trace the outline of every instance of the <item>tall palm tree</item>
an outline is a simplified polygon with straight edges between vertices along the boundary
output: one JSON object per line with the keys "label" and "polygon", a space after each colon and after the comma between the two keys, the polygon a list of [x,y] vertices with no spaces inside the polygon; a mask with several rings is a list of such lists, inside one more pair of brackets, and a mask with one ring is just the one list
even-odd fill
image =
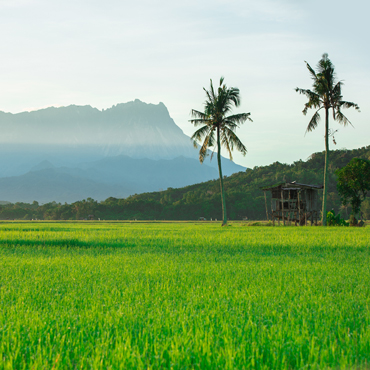
{"label": "tall palm tree", "polygon": [[346,126],[351,123],[341,111],[342,108],[354,108],[359,111],[359,106],[352,102],[348,102],[343,100],[341,91],[343,83],[336,80],[336,75],[334,70],[334,66],[325,52],[317,65],[317,72],[306,62],[305,62],[313,81],[313,90],[296,88],[296,91],[306,96],[308,100],[304,107],[303,114],[306,115],[309,109],[317,109],[312,117],[306,129],[306,133],[312,131],[317,127],[321,117],[319,111],[323,109],[325,112],[325,155],[324,182],[322,212],[322,224],[326,227],[326,215],[327,217],[326,207],[328,184],[329,145],[329,138],[330,134],[329,123],[329,112],[332,108],[333,119],[337,121],[344,126]]}
{"label": "tall palm tree", "polygon": [[210,90],[203,88],[206,93],[207,98],[204,104],[205,106],[204,113],[193,109],[191,112],[193,119],[189,121],[196,127],[202,125],[192,136],[193,143],[196,148],[198,147],[198,142],[202,142],[199,153],[199,159],[202,164],[207,154],[208,148],[213,148],[217,147],[217,155],[221,194],[222,206],[222,215],[223,219],[222,226],[226,225],[227,221],[226,203],[223,180],[221,162],[221,145],[225,146],[232,161],[232,151],[234,147],[244,155],[247,153],[247,149],[236,135],[235,130],[247,120],[252,121],[250,117],[250,113],[243,113],[226,116],[231,112],[233,105],[237,108],[240,104],[240,94],[239,89],[234,87],[228,88],[224,82],[224,78],[221,77],[218,89],[215,92],[212,81],[210,79]]}

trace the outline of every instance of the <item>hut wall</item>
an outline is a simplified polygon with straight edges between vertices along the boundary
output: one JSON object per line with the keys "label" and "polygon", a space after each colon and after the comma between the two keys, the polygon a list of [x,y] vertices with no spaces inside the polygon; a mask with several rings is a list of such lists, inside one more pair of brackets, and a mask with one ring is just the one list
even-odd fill
{"label": "hut wall", "polygon": [[310,212],[316,210],[316,204],[317,196],[317,192],[313,190],[309,189],[307,189],[306,192],[307,195],[306,206],[307,211]]}

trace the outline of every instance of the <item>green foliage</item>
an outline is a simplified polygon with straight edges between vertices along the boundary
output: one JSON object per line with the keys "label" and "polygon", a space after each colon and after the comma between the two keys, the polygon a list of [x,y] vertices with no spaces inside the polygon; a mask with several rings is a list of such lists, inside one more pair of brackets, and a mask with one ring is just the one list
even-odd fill
{"label": "green foliage", "polygon": [[181,223],[144,224],[132,223],[0,223],[0,337],[1,369],[197,369],[363,369],[370,363],[370,257],[369,248],[370,228],[294,228],[238,227],[221,228],[213,224]]}
{"label": "green foliage", "polygon": [[[233,106],[238,107],[240,104],[240,94],[239,89],[234,87],[228,88],[224,82],[224,78],[221,77],[218,89],[214,89],[212,80],[210,80],[210,90],[203,88],[206,93],[207,98],[205,102],[205,106],[204,113],[193,109],[192,112],[193,119],[189,121],[196,127],[201,126],[192,136],[192,140],[194,140],[194,146],[198,149],[198,142],[202,143],[199,153],[199,159],[202,164],[207,154],[208,148],[217,148],[219,141],[225,147],[231,160],[234,147],[244,155],[247,153],[247,149],[236,135],[235,130],[247,120],[252,121],[250,117],[250,113],[242,113],[230,115]],[[220,147],[217,151],[220,152]]]}
{"label": "green foliage", "polygon": [[343,206],[350,202],[352,209],[352,214],[354,220],[356,215],[360,212],[361,204],[366,197],[368,191],[370,191],[370,161],[365,159],[358,158],[354,158],[343,168],[336,171],[337,176],[338,178],[337,187]]}
{"label": "green foliage", "polygon": [[336,215],[334,210],[327,212],[327,226],[349,226],[349,224],[342,218],[341,218],[340,214],[338,214]]}
{"label": "green foliage", "polygon": [[[73,220],[88,219],[88,215],[94,215],[94,219],[109,220],[197,220],[201,217],[221,220],[222,215],[220,203],[220,187],[218,181],[214,180],[177,189],[169,189],[165,191],[139,194],[131,196],[125,199],[109,198],[100,202],[90,199],[76,202],[71,204],[49,203],[41,205],[24,203],[6,204],[0,205],[0,219],[23,219],[28,214],[29,219],[58,220]],[[268,166],[256,167],[224,178],[229,220],[241,220],[246,217],[250,220],[266,220],[265,200],[261,188],[284,181],[295,181],[308,184],[322,184],[324,153],[313,153],[307,161],[297,161],[292,164],[284,164],[276,162]],[[331,164],[329,168],[330,185],[328,189],[328,208],[333,209],[345,219],[350,217],[351,206],[342,206],[336,187],[336,170],[345,166],[355,157],[359,158],[370,159],[370,145],[359,149],[351,150],[337,150],[331,152]],[[362,211],[365,218],[370,219],[370,197],[362,203]],[[271,204],[270,196],[267,192],[267,205]]]}
{"label": "green foliage", "polygon": [[[352,102],[343,101],[342,90],[343,82],[336,79],[335,68],[328,56],[328,54],[324,54],[318,63],[316,72],[306,61],[306,66],[310,74],[313,81],[313,90],[296,88],[296,91],[306,96],[308,100],[304,107],[303,114],[306,115],[309,109],[317,109],[308,124],[306,132],[312,131],[317,127],[320,120],[320,116],[319,111],[322,109],[326,110],[333,109],[333,118],[345,126],[351,123],[342,112],[342,109],[350,108],[354,108],[359,111],[360,109],[358,105]],[[330,135],[326,131],[325,136]]]}

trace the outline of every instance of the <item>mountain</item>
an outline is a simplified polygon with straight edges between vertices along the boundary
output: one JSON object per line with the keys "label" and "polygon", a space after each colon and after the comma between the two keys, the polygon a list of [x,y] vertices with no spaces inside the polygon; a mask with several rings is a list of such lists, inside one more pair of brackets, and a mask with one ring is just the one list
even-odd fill
{"label": "mountain", "polygon": [[101,111],[90,106],[79,106],[73,105],[58,108],[52,107],[36,111],[15,114],[0,112],[1,143],[48,145],[80,147],[82,149],[86,146],[93,146],[100,149],[100,153],[105,156],[128,155],[132,157],[157,159],[162,158],[173,158],[181,155],[191,157],[193,152],[190,140],[174,122],[170,116],[167,109],[162,102],[157,105],[144,103],[137,99],[135,101],[116,105]]}
{"label": "mountain", "polygon": [[[102,200],[110,196],[122,198],[137,193],[157,191],[171,187],[181,187],[218,178],[217,160],[210,161],[210,155],[203,164],[199,164],[198,153],[191,141],[174,122],[164,104],[146,104],[137,99],[128,103],[116,105],[101,111],[90,106],[52,107],[35,111],[15,114],[0,112],[0,192],[0,199],[13,202],[29,202],[35,200],[43,203],[52,201],[63,202],[71,202],[88,197]],[[246,169],[222,157],[223,172],[226,176]]]}
{"label": "mountain", "polygon": [[56,167],[53,164],[47,160],[44,160],[37,165],[31,168],[31,171],[38,171],[48,169],[52,169]]}
{"label": "mountain", "polygon": [[[128,156],[132,158],[145,158],[153,160],[164,159],[172,159],[182,156],[186,158],[198,159],[198,152],[193,146],[191,141],[174,122],[164,104],[147,104],[137,99],[133,101],[115,105],[110,108],[101,111],[90,106],[79,106],[73,105],[58,108],[52,107],[35,111],[15,114],[0,112],[0,177],[14,176],[24,174],[43,161],[48,161],[59,167],[65,166],[74,167],[82,162],[90,162],[120,155]],[[226,176],[246,168],[224,159],[223,171]],[[205,164],[217,169],[217,160],[212,161],[208,159]]]}
{"label": "mountain", "polygon": [[122,197],[122,194],[126,195],[133,193],[133,189],[116,186],[111,186],[95,182],[81,176],[77,176],[50,168],[36,171],[32,171],[20,176],[5,178],[0,178],[0,199],[12,202],[29,202],[36,201],[43,203],[55,201],[58,202],[72,202],[86,198],[87,194],[96,199],[104,199],[110,196]]}
{"label": "mountain", "polygon": [[172,159],[151,160],[146,158],[138,159],[131,158],[127,156],[120,155],[115,157],[109,157],[95,162],[80,164],[79,168],[84,168],[86,172],[86,177],[95,181],[99,181],[109,184],[119,184],[130,183],[136,189],[138,193],[151,191],[155,191],[169,187],[179,187],[189,185],[194,182],[200,182],[207,181],[210,179],[217,178],[218,174],[215,169],[206,165],[201,165],[194,159],[183,157],[179,157]]}
{"label": "mountain", "polygon": [[12,202],[28,202],[37,201],[41,203],[54,202],[73,202],[90,197],[100,201],[110,197],[122,198],[137,193],[163,190],[169,187],[182,187],[193,183],[206,181],[210,179],[217,178],[218,174],[215,169],[206,165],[199,165],[195,159],[180,157],[169,160],[163,160],[137,159],[122,155],[113,157],[109,157],[93,162],[82,163],[75,167],[56,167],[48,161],[43,161],[31,169],[28,173],[18,176],[0,178],[0,199]]}

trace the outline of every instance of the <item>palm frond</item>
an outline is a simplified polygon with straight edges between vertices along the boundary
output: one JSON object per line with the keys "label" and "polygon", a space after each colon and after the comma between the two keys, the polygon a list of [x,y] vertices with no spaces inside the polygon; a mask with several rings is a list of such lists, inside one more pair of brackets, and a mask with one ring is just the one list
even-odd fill
{"label": "palm frond", "polygon": [[211,131],[211,134],[209,139],[208,146],[210,148],[215,147],[216,143],[215,131],[215,127],[213,127]]}
{"label": "palm frond", "polygon": [[296,88],[296,91],[308,97],[308,102],[304,104],[303,114],[306,115],[308,111],[308,109],[315,108],[319,108],[322,104],[323,103],[318,94],[308,89],[304,89]]}
{"label": "palm frond", "polygon": [[335,118],[338,122],[344,126],[347,126],[349,123],[353,128],[354,126],[352,124],[344,114],[338,109],[337,109],[335,113]]}
{"label": "palm frond", "polygon": [[199,159],[200,163],[203,163],[205,158],[208,154],[207,152],[208,148],[213,146],[215,141],[214,133],[214,129],[211,129],[207,136],[206,137],[200,149],[199,154]]}
{"label": "palm frond", "polygon": [[337,99],[341,99],[342,95],[341,94],[341,90],[343,83],[344,82],[340,81],[336,84],[335,85],[332,90],[333,94],[333,96],[337,98]]}
{"label": "palm frond", "polygon": [[207,144],[208,143],[204,142],[199,152],[199,160],[201,164],[205,161],[204,160],[207,156],[208,155],[207,150]]}
{"label": "palm frond", "polygon": [[297,88],[294,90],[300,94],[304,95],[311,100],[320,100],[320,95],[308,89],[302,89],[297,87]]}
{"label": "palm frond", "polygon": [[316,73],[313,68],[309,65],[309,63],[305,61],[307,69],[308,69],[311,75],[311,78],[314,80],[318,79],[317,78]]}
{"label": "palm frond", "polygon": [[314,130],[317,126],[321,118],[319,112],[319,110],[323,108],[318,109],[312,117],[307,127],[306,132],[305,134]]}
{"label": "palm frond", "polygon": [[191,113],[192,116],[197,118],[195,118],[188,121],[193,124],[194,124],[195,127],[200,126],[198,125],[204,124],[208,125],[209,123],[209,117],[204,113],[196,110],[192,110]]}
{"label": "palm frond", "polygon": [[204,104],[206,108],[208,102],[213,100],[212,96],[210,91],[209,91],[204,88],[203,89],[205,92],[207,96],[208,101],[207,99],[205,103]]}
{"label": "palm frond", "polygon": [[196,118],[205,119],[207,118],[206,114],[203,112],[202,112],[192,109],[191,112],[191,116]]}
{"label": "palm frond", "polygon": [[210,122],[207,118],[206,120],[202,119],[193,119],[188,121],[193,124],[194,124],[195,128],[196,127],[202,124],[210,126]]}
{"label": "palm frond", "polygon": [[360,111],[360,107],[355,103],[346,101],[340,101],[338,105],[340,107],[348,109],[349,108],[354,108],[359,111]]}
{"label": "palm frond", "polygon": [[226,127],[225,127],[223,131],[225,138],[229,145],[232,150],[235,148],[244,155],[246,155],[247,151],[247,149],[245,146],[234,132]]}
{"label": "palm frond", "polygon": [[226,149],[229,154],[230,161],[231,160],[233,160],[232,152],[233,148],[233,144],[229,141],[226,133],[225,132],[225,127],[221,132],[221,142],[226,148]]}
{"label": "palm frond", "polygon": [[232,87],[232,88],[229,89],[227,96],[228,100],[233,102],[235,106],[236,107],[240,106],[241,101],[240,94],[240,90],[237,88]]}
{"label": "palm frond", "polygon": [[204,138],[208,136],[212,129],[210,126],[206,125],[204,126],[203,126],[194,132],[191,138],[193,141],[197,141],[199,142],[203,141]]}
{"label": "palm frond", "polygon": [[225,122],[226,124],[230,124],[232,123],[236,125],[238,125],[243,124],[246,120],[253,122],[253,121],[250,117],[250,113],[239,113],[241,114],[237,114],[229,116],[225,118]]}
{"label": "palm frond", "polygon": [[216,97],[213,85],[213,82],[211,78],[210,81],[210,101],[215,101]]}

